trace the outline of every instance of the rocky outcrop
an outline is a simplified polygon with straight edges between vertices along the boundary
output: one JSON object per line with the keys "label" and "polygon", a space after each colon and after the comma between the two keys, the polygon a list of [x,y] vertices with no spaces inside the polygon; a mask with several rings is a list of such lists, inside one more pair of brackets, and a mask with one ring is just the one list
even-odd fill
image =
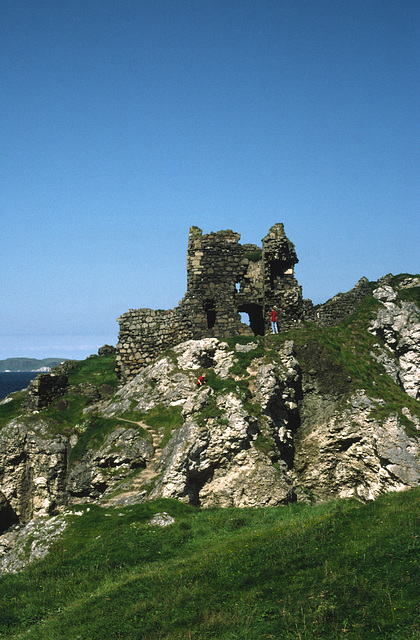
{"label": "rocky outcrop", "polygon": [[67,467],[68,439],[62,436],[51,437],[41,419],[38,423],[36,429],[29,427],[21,419],[14,419],[0,433],[0,485],[6,510],[9,514],[6,518],[6,523],[15,518],[21,522],[29,521],[33,516],[50,515],[67,503],[66,481]]}
{"label": "rocky outcrop", "polygon": [[[338,408],[324,421],[313,420],[310,413],[303,421],[295,439],[295,454],[293,474],[300,489],[310,497],[323,500],[352,497],[363,500],[373,499],[385,492],[402,490],[418,485],[420,481],[419,442],[418,438],[409,438],[395,413],[382,421],[376,420],[371,416],[376,404],[361,391],[349,399],[342,408]],[[407,416],[420,435],[420,421],[408,412]]]}
{"label": "rocky outcrop", "polygon": [[[235,362],[235,355],[226,344],[215,339],[187,342],[174,350],[174,359],[164,358],[145,370],[118,393],[120,400],[107,406],[104,411],[108,416],[135,401],[137,410],[148,410],[157,403],[166,406],[182,406],[183,425],[175,431],[155,465],[158,478],[148,498],[169,497],[204,506],[259,506],[311,499],[325,500],[340,497],[373,498],[386,491],[403,489],[418,485],[420,478],[418,439],[408,437],[397,414],[383,420],[375,420],[373,414],[379,399],[371,399],[362,391],[354,394],[343,404],[346,385],[329,388],[323,370],[319,382],[317,369],[303,376],[291,341],[285,343],[274,362],[264,363],[260,357],[251,360],[245,378],[251,393],[245,401],[239,387],[233,392],[218,392],[208,387],[197,390],[194,384],[197,369],[214,366],[222,379],[231,380],[230,368]],[[416,431],[419,427],[418,420],[407,409],[404,414]],[[245,353],[249,346],[237,345]]]}
{"label": "rocky outcrop", "polygon": [[8,532],[0,536],[0,575],[8,573],[16,573],[20,571],[30,564],[45,557],[50,550],[51,546],[60,536],[66,527],[66,520],[63,514],[51,517],[43,517],[35,518],[27,523],[26,525],[14,526],[7,531]]}
{"label": "rocky outcrop", "polygon": [[[118,425],[96,446],[69,458],[69,451],[78,446],[78,436],[51,436],[41,414],[12,420],[0,433],[0,512],[3,532],[17,522],[24,523],[35,517],[55,515],[68,505],[94,501],[110,504],[123,500],[138,501],[160,497],[171,497],[200,506],[258,506],[282,504],[295,500],[326,499],[351,496],[369,500],[384,492],[417,486],[420,479],[418,438],[408,436],[397,413],[378,421],[374,411],[382,401],[367,396],[364,390],[348,395],[345,381],[338,385],[339,373],[321,353],[311,352],[312,367],[303,372],[291,340],[265,358],[257,341],[232,347],[216,338],[186,341],[143,370],[108,401],[102,397],[85,409],[83,421],[77,427],[80,439],[95,423],[95,416],[118,419]],[[417,317],[410,303],[395,304],[391,290],[377,293],[388,305],[372,326],[387,346],[384,366],[411,394],[412,386],[401,363],[403,346],[408,344],[407,324]],[[158,407],[167,415],[167,425],[153,427],[147,424],[147,415]],[[406,408],[403,412],[413,435],[419,431],[419,420]],[[208,371],[212,384],[197,389],[196,380],[203,371]],[[129,412],[146,417],[138,423],[126,418]],[[240,357],[245,364],[242,370],[236,366]],[[299,358],[308,358],[301,345]],[[416,332],[409,332],[412,344]]]}
{"label": "rocky outcrop", "polygon": [[115,429],[105,440],[98,450],[91,449],[69,470],[66,488],[68,503],[73,504],[97,500],[105,495],[109,495],[117,485],[135,470],[145,468],[153,456],[154,452],[154,447],[138,428],[120,426]]}
{"label": "rocky outcrop", "polygon": [[[346,367],[342,354],[358,353],[358,333],[350,351],[333,344],[340,358],[334,358],[327,347],[334,313],[322,323],[304,328],[304,339],[286,340],[280,336],[220,340],[217,336],[187,340],[171,348],[145,367],[115,393],[115,387],[87,382],[68,388],[66,364],[29,387],[21,415],[0,424],[0,572],[17,571],[27,562],[42,557],[66,524],[62,515],[70,505],[95,502],[102,505],[121,505],[168,497],[204,507],[258,507],[287,504],[292,501],[324,501],[336,498],[372,499],[388,491],[399,491],[420,485],[420,423],[418,407],[420,396],[420,310],[400,294],[415,300],[420,278],[407,276],[396,278],[390,275],[380,280],[363,313],[376,313],[364,331],[364,342],[371,349],[370,358],[381,365],[378,381],[360,389]],[[48,410],[42,411],[55,396],[54,412],[59,415],[82,396],[86,403],[70,429],[57,436],[57,423],[48,419]],[[346,315],[369,294],[372,285],[363,278],[349,297],[339,296],[330,309]],[[392,410],[376,390],[390,387],[399,404]],[[205,372],[207,383],[198,388],[196,379]],[[113,347],[103,346],[104,355],[112,355]],[[352,331],[360,331],[360,318],[353,327]],[[15,404],[4,402],[4,409]],[[368,371],[379,371],[376,365]]]}
{"label": "rocky outcrop", "polygon": [[368,329],[383,340],[384,345],[377,359],[383,363],[389,375],[402,386],[406,393],[416,400],[420,399],[420,310],[414,303],[403,301],[398,303],[396,291],[390,285],[385,285],[376,289],[373,293],[374,297],[384,305],[379,309],[376,319]]}

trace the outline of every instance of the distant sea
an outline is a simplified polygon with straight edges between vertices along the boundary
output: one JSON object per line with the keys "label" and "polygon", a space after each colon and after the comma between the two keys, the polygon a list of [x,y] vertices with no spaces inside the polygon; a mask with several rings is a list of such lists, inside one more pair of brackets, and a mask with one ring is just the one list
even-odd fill
{"label": "distant sea", "polygon": [[18,390],[25,389],[33,378],[37,376],[39,372],[0,372],[0,400],[4,398],[11,393]]}

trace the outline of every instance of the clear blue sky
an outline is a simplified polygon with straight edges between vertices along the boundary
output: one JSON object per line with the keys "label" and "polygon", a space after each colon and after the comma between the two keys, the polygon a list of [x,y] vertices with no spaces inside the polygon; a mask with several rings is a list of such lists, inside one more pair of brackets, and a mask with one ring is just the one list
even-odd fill
{"label": "clear blue sky", "polygon": [[132,307],[173,308],[186,291],[186,251],[189,226],[198,225],[205,233],[230,228],[242,234],[241,242],[259,243],[273,223],[283,222],[300,260],[295,272],[305,296],[318,303],[352,287],[362,275],[374,280],[387,273],[419,272],[419,117],[420,3],[409,0],[0,0],[0,163],[1,258],[0,358],[16,356],[84,358],[105,343],[117,344],[117,317]]}

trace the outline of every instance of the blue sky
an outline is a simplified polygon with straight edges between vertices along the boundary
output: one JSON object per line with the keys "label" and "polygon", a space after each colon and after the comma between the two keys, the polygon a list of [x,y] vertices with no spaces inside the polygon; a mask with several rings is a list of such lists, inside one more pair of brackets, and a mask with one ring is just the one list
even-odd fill
{"label": "blue sky", "polygon": [[117,317],[132,307],[173,308],[186,291],[186,251],[189,226],[197,225],[206,233],[230,228],[241,233],[241,242],[259,243],[273,223],[283,222],[300,260],[295,272],[305,296],[318,303],[352,287],[362,275],[372,280],[388,273],[419,272],[419,115],[420,3],[410,0],[21,0],[0,0],[0,177],[1,247],[0,358],[16,356],[85,358],[104,343],[117,344]]}

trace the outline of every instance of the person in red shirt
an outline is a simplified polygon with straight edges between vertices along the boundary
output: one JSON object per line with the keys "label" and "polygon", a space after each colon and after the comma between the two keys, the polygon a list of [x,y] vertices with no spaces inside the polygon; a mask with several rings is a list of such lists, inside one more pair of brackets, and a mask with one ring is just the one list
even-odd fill
{"label": "person in red shirt", "polygon": [[271,314],[271,324],[273,333],[278,333],[277,318],[277,313],[275,309],[272,309]]}
{"label": "person in red shirt", "polygon": [[205,382],[205,376],[206,374],[204,373],[198,378],[197,383],[197,387],[202,387]]}

